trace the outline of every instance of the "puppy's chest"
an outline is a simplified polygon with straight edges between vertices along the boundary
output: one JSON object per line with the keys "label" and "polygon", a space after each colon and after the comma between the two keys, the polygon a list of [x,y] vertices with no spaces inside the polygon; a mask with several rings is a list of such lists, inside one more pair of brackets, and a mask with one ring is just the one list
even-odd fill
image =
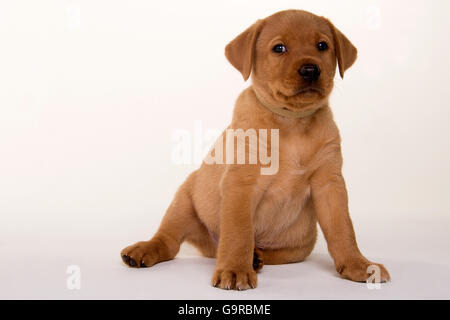
{"label": "puppy's chest", "polygon": [[293,145],[281,145],[280,152],[279,169],[267,189],[266,196],[276,197],[279,201],[297,201],[308,193],[309,193],[309,155],[301,145],[291,144]]}
{"label": "puppy's chest", "polygon": [[263,193],[259,208],[261,210],[260,214],[270,218],[273,221],[281,220],[279,224],[288,224],[292,222],[297,218],[311,193],[309,179],[309,159],[311,158],[307,150],[305,150],[304,146],[287,141],[286,143],[280,144],[279,163],[279,170],[275,175],[262,178],[258,186]]}

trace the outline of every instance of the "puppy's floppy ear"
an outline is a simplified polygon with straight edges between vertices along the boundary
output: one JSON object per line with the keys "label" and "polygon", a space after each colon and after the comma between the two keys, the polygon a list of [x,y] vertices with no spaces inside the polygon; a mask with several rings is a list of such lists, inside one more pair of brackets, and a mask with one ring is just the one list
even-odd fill
{"label": "puppy's floppy ear", "polygon": [[239,71],[240,71],[245,81],[249,78],[252,69],[255,52],[256,41],[261,30],[263,25],[263,20],[259,20],[239,35],[226,46],[225,50],[225,54],[229,62]]}
{"label": "puppy's floppy ear", "polygon": [[335,52],[339,66],[339,70],[341,78],[344,78],[344,73],[347,69],[351,67],[356,60],[357,56],[357,50],[347,37],[342,33],[328,20],[327,20],[332,32],[334,38],[334,42]]}

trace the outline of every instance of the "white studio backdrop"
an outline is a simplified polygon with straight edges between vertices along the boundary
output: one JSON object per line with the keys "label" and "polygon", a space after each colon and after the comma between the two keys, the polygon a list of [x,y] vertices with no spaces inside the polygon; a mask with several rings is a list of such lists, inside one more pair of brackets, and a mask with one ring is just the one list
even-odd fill
{"label": "white studio backdrop", "polygon": [[[198,163],[178,164],[173,162],[174,136],[181,131],[191,136],[192,144],[205,149],[211,141],[207,134],[225,128],[230,121],[234,102],[240,92],[248,85],[225,59],[224,48],[227,43],[256,20],[283,9],[304,9],[329,18],[359,48],[359,58],[343,80],[337,78],[331,104],[343,138],[344,172],[349,191],[351,215],[356,224],[374,220],[399,223],[405,219],[434,220],[449,218],[450,171],[448,77],[450,70],[449,1],[224,1],[56,1],[2,1],[0,8],[0,244],[18,238],[36,242],[44,235],[56,241],[63,235],[70,235],[75,243],[88,236],[114,238],[125,246],[130,239],[139,240],[152,235],[177,188],[190,171],[198,167]],[[188,157],[195,163],[195,149]],[[121,244],[110,252],[120,252]]]}

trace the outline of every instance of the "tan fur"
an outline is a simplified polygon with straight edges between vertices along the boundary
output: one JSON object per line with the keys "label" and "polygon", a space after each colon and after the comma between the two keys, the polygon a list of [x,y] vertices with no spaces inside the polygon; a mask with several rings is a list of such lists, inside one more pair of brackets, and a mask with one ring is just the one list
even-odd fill
{"label": "tan fur", "polygon": [[[328,105],[328,97],[332,90],[336,67],[339,66],[341,77],[356,59],[356,50],[349,40],[327,20],[304,11],[288,10],[258,21],[241,34],[226,47],[226,55],[231,64],[239,70],[245,79],[252,75],[253,85],[243,91],[237,100],[230,129],[279,129],[279,171],[273,175],[260,175],[261,164],[204,164],[191,174],[180,188],[167,211],[158,231],[152,240],[137,243],[122,250],[123,259],[129,265],[149,267],[158,262],[173,259],[183,241],[193,243],[205,256],[218,258],[211,284],[224,289],[245,289],[257,287],[257,274],[252,266],[254,251],[267,264],[282,264],[302,261],[312,252],[316,239],[318,221],[323,231],[337,271],[345,278],[356,281],[364,281],[368,278],[367,267],[373,263],[364,258],[358,249],[348,209],[345,183],[341,173],[342,163],[339,133]],[[322,71],[316,90],[298,93],[304,84],[297,70],[303,63],[316,63]],[[317,110],[312,116],[299,119],[285,118],[269,111],[255,95],[255,89],[265,101],[293,110]],[[270,50],[279,41],[288,46],[288,52],[281,57]],[[330,48],[326,51],[318,51],[316,45],[320,41],[326,41]],[[389,280],[387,269],[377,263],[381,270],[381,280]]]}

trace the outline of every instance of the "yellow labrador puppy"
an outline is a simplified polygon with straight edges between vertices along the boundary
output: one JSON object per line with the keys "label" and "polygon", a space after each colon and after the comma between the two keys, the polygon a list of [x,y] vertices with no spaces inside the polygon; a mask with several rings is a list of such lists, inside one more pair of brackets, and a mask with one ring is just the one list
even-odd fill
{"label": "yellow labrador puppy", "polygon": [[323,231],[337,271],[342,277],[356,281],[365,281],[369,277],[368,266],[379,268],[381,281],[389,281],[389,274],[383,266],[369,261],[359,251],[348,210],[346,186],[341,172],[342,160],[339,131],[334,121],[328,102],[337,65],[341,76],[356,60],[357,50],[347,38],[328,20],[305,11],[290,10],[280,12],[256,22],[227,45],[225,52],[227,58],[246,80],[252,75],[253,84],[241,93],[236,102],[232,122],[219,139],[200,168],[191,174],[179,189],[165,215],[158,231],[151,240],[139,242],[122,250],[121,255],[124,262],[133,267],[148,267],[175,257],[183,241],[187,241],[197,247],[204,256],[218,258],[211,285],[224,289],[244,289],[255,288],[257,284],[257,271],[264,264],[283,264],[303,261],[312,251],[316,240],[318,222]]}

